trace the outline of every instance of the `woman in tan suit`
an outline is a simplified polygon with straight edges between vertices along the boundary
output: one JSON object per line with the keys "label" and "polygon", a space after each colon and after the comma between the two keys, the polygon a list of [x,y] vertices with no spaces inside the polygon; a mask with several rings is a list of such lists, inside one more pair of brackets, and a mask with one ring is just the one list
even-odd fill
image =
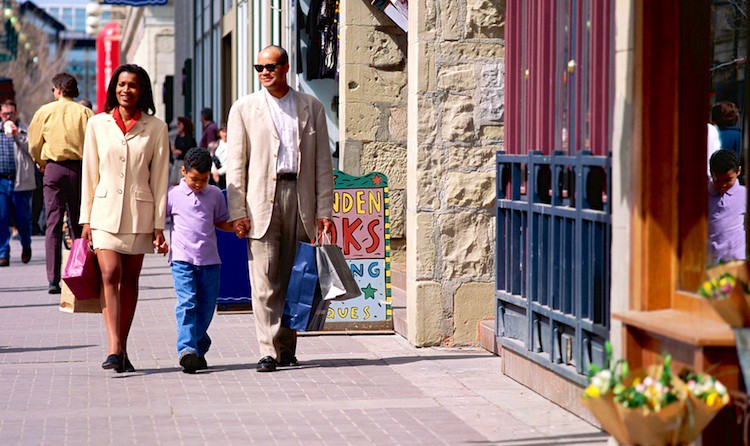
{"label": "woman in tan suit", "polygon": [[114,369],[118,372],[135,371],[128,358],[126,346],[137,303],[139,278],[145,253],[153,253],[155,246],[158,252],[166,253],[164,234],[169,158],[168,129],[166,123],[153,116],[155,109],[149,76],[144,69],[136,65],[122,65],[115,70],[108,87],[104,112],[89,119],[84,144],[81,216],[82,234],[96,250],[103,284],[102,311],[109,341],[108,356],[102,365],[103,369]]}

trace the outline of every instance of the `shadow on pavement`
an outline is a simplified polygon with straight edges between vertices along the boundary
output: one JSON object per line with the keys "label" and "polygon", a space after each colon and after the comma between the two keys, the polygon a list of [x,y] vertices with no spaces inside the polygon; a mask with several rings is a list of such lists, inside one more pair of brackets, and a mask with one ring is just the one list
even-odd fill
{"label": "shadow on pavement", "polygon": [[96,345],[73,345],[71,346],[65,346],[43,347],[10,347],[0,346],[0,354],[19,353],[24,353],[40,351],[51,351],[68,350],[86,348],[92,347],[96,347]]}
{"label": "shadow on pavement", "polygon": [[298,368],[315,367],[327,368],[350,367],[356,367],[372,365],[387,366],[405,364],[424,361],[444,360],[479,359],[494,358],[497,356],[489,354],[445,355],[417,356],[398,356],[375,359],[348,358],[324,360],[318,360],[313,364],[308,364],[303,360]]}
{"label": "shadow on pavement", "polygon": [[59,307],[60,303],[61,302],[52,302],[54,303],[40,304],[24,304],[14,305],[0,306],[0,310],[3,309],[15,309],[20,308],[43,307]]}
{"label": "shadow on pavement", "polygon": [[47,292],[48,288],[47,284],[42,286],[26,287],[20,287],[0,288],[0,294],[7,293],[20,293],[27,292],[42,291]]}
{"label": "shadow on pavement", "polygon": [[555,436],[542,437],[520,438],[505,441],[493,442],[474,442],[470,441],[466,444],[490,444],[510,446],[525,446],[548,445],[581,445],[606,442],[609,436],[606,432],[599,432],[597,433],[591,433],[571,434]]}

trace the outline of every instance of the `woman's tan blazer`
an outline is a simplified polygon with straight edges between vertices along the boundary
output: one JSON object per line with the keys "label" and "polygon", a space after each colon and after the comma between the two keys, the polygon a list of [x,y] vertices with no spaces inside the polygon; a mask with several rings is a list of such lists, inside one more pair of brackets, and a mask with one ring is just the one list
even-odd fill
{"label": "woman's tan blazer", "polygon": [[[259,239],[265,235],[270,225],[276,188],[276,159],[279,148],[279,139],[266,101],[264,90],[260,90],[237,100],[231,108],[227,125],[227,192],[230,220],[250,218],[249,238]],[[310,95],[293,91],[298,120],[297,146],[299,150],[297,187],[298,207],[299,216],[309,237],[315,237],[317,227],[316,220],[322,218],[331,218],[333,202],[333,172],[325,111],[320,101]]]}
{"label": "woman's tan blazer", "polygon": [[92,229],[98,229],[113,233],[150,233],[165,226],[166,199],[168,184],[169,150],[168,127],[162,120],[144,113],[129,132],[124,136],[111,114],[101,112],[88,120],[84,144],[80,224],[89,223]]}

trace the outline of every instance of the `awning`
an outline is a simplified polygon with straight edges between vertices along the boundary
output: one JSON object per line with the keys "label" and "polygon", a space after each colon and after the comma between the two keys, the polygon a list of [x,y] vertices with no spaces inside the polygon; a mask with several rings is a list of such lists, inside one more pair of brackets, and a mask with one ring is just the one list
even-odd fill
{"label": "awning", "polygon": [[383,12],[400,27],[403,31],[408,32],[408,0],[372,0],[372,4]]}

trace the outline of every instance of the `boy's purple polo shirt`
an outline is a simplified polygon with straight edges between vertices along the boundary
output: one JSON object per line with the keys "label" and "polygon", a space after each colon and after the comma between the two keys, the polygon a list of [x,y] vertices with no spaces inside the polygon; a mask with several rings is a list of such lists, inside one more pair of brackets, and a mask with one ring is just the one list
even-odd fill
{"label": "boy's purple polo shirt", "polygon": [[746,256],[745,218],[747,203],[747,195],[746,188],[737,182],[723,194],[716,191],[710,181],[708,188],[708,226],[709,230],[708,249],[711,263],[716,264],[721,261],[744,260]]}
{"label": "boy's purple polo shirt", "polygon": [[172,217],[171,234],[171,260],[185,262],[198,266],[221,264],[217,244],[214,222],[228,221],[229,217],[227,206],[223,195],[218,187],[211,185],[207,185],[196,195],[183,178],[179,184],[171,189],[168,194],[167,205],[167,215]]}

